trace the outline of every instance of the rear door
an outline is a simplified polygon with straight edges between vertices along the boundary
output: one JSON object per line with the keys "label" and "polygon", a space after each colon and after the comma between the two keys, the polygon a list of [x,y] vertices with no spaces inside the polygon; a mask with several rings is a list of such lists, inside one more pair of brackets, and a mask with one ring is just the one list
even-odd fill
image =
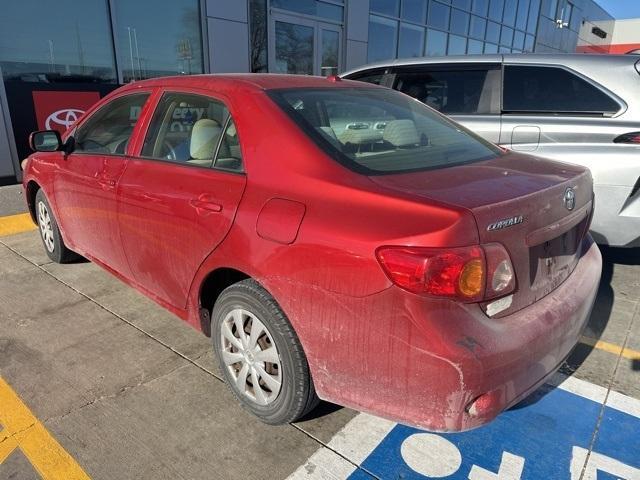
{"label": "rear door", "polygon": [[413,97],[446,115],[493,143],[498,143],[500,136],[500,93],[501,67],[499,62],[492,63],[419,65],[394,67],[392,71],[395,75],[393,88]]}
{"label": "rear door", "polygon": [[158,104],[148,122],[148,127],[135,156],[129,159],[127,168],[120,182],[118,218],[122,243],[136,282],[153,295],[175,307],[184,308],[190,286],[197,269],[206,257],[222,240],[231,226],[246,183],[239,140],[234,121],[223,100],[194,91],[162,90],[159,94]]}
{"label": "rear door", "polygon": [[608,119],[624,107],[610,92],[586,78],[562,66],[519,64],[512,63],[504,66],[502,114],[502,125],[499,144],[516,151],[531,152],[544,157],[559,158],[580,143],[601,144],[610,144],[616,135],[616,126]]}

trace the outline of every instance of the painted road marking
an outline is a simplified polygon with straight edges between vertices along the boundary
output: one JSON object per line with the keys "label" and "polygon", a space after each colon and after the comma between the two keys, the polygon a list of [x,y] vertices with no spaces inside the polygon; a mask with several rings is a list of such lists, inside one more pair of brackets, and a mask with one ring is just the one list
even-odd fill
{"label": "painted road marking", "polygon": [[606,351],[613,354],[620,355],[625,358],[633,360],[640,360],[640,351],[632,350],[634,349],[624,348],[615,344],[583,336],[579,342],[585,344],[600,350]]}
{"label": "painted road marking", "polygon": [[15,234],[36,229],[36,225],[32,221],[30,214],[25,213],[15,215],[0,217],[0,236],[3,236]]}
{"label": "painted road marking", "polygon": [[15,450],[19,448],[44,480],[77,480],[90,478],[71,456],[60,445],[33,414],[6,382],[0,376],[0,427],[4,427],[0,432],[0,465]]}
{"label": "painted road marking", "polygon": [[[365,414],[359,414],[290,477],[297,480],[336,479],[362,480],[394,478],[423,480],[429,478],[481,480],[526,480],[533,479],[602,480],[607,479],[640,480],[640,401],[572,377],[556,374],[550,383],[536,392],[523,404],[502,414],[489,425],[464,433],[436,434],[397,424]],[[599,428],[594,442],[593,435],[599,421]]]}

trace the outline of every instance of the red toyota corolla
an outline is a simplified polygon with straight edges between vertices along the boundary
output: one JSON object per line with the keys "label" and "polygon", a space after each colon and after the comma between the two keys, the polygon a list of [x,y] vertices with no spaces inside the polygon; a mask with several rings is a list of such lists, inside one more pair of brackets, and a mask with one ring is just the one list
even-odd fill
{"label": "red toyota corolla", "polygon": [[311,410],[320,398],[436,431],[456,431],[480,426],[530,393],[558,368],[577,342],[591,310],[600,277],[601,257],[588,232],[593,205],[591,177],[587,169],[500,150],[410,97],[382,87],[332,78],[271,75],[233,75],[168,78],[137,82],[117,90],[87,112],[62,138],[55,132],[35,132],[30,139],[35,152],[25,164],[24,191],[34,221],[38,223],[46,252],[53,261],[65,262],[80,254],[94,261],[208,335],[232,392],[243,406],[269,424],[292,422]]}

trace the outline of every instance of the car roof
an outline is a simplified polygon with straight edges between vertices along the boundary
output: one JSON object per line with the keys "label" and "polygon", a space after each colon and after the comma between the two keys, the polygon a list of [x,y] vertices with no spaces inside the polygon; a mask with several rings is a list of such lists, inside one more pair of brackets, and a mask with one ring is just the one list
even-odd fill
{"label": "car roof", "polygon": [[374,86],[335,77],[325,77],[301,75],[279,74],[267,74],[247,73],[245,74],[214,74],[192,75],[161,77],[129,83],[124,89],[132,89],[148,87],[177,87],[206,89],[210,88],[220,92],[236,90],[240,88],[247,90],[262,91],[275,89],[298,88],[338,88],[342,87],[369,88]]}
{"label": "car roof", "polygon": [[552,65],[579,66],[583,69],[592,66],[600,69],[605,68],[609,65],[632,64],[638,61],[638,57],[631,55],[568,53],[557,53],[553,54],[541,53],[517,53],[511,54],[463,55],[432,57],[423,57],[405,58],[373,63],[356,68],[342,74],[344,76],[360,71],[381,68],[396,66],[439,64],[499,63],[531,63],[545,65]]}

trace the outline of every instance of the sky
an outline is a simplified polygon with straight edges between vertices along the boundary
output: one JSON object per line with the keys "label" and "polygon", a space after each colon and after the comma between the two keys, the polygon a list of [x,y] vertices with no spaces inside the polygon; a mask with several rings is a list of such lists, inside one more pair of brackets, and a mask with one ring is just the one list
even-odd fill
{"label": "sky", "polygon": [[595,1],[616,19],[631,18],[640,18],[640,0],[597,0]]}

